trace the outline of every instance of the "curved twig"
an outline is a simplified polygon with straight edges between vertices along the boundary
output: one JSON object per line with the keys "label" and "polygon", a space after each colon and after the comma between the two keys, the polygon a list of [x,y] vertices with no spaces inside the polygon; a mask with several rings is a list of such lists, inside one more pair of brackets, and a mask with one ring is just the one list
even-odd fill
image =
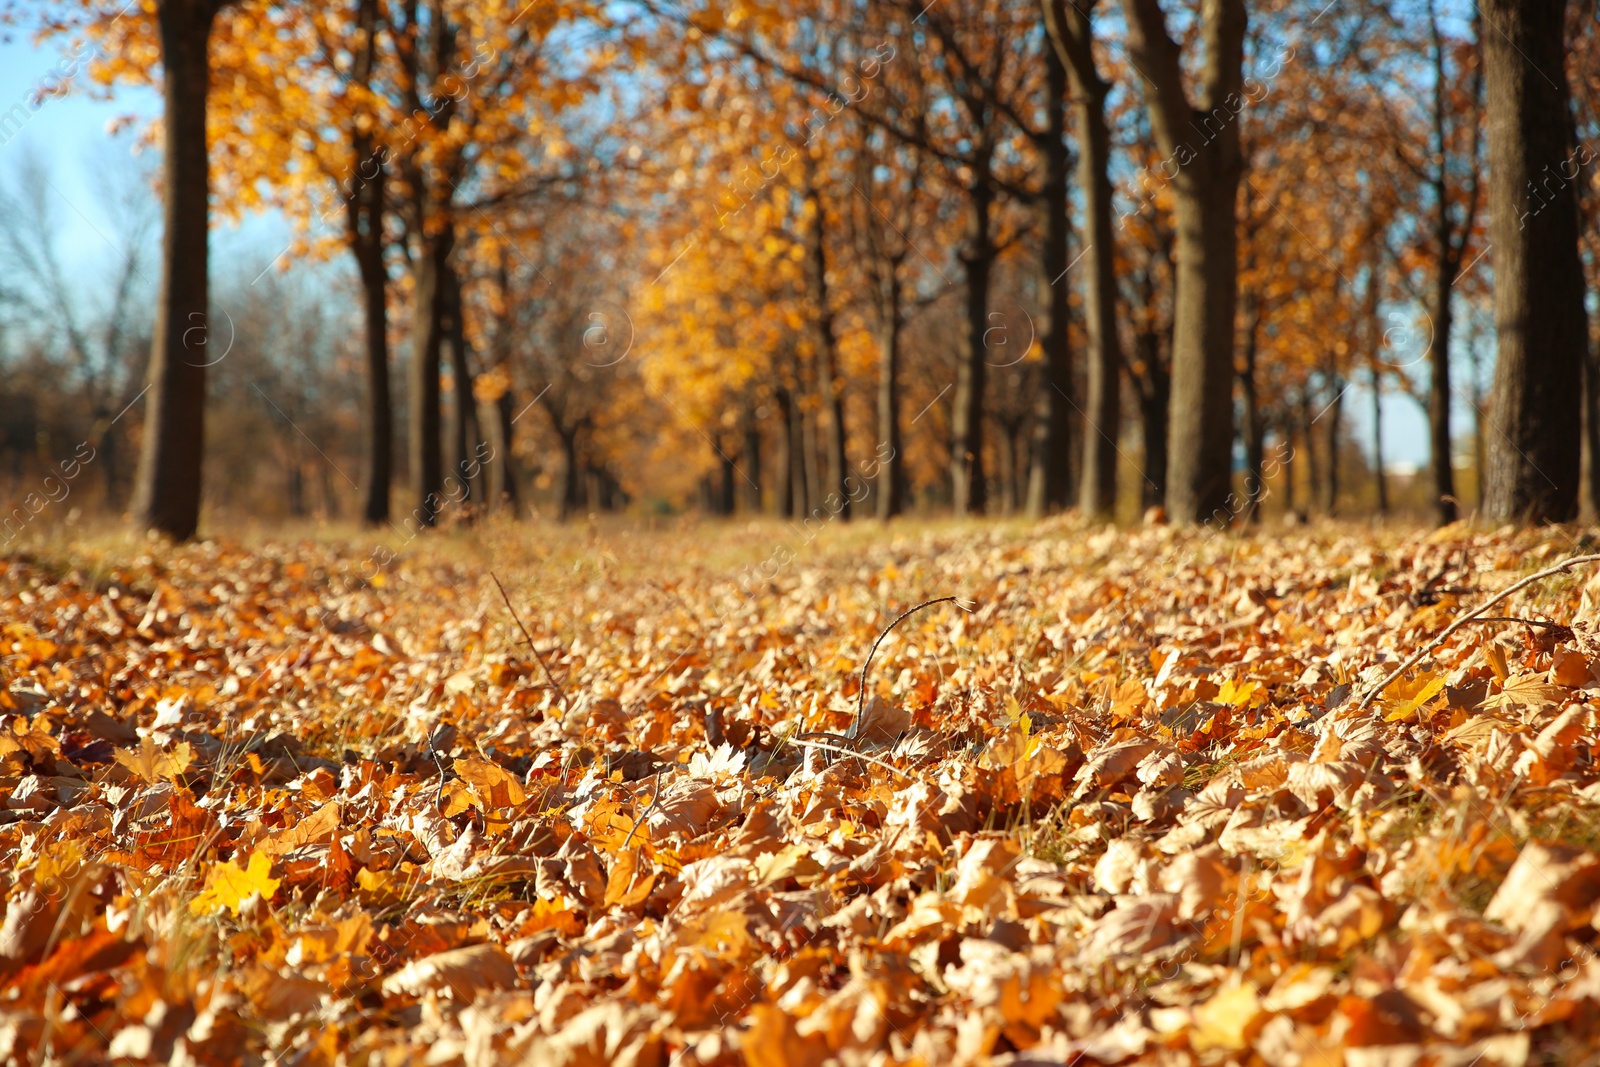
{"label": "curved twig", "polygon": [[852,749],[809,740],[790,738],[787,743],[803,747],[813,748],[842,754],[874,764],[911,781],[918,781],[916,777],[884,761]]}
{"label": "curved twig", "polygon": [[617,851],[618,855],[626,851],[631,842],[636,831],[647,819],[657,806],[660,800],[661,794],[660,778],[662,773],[658,771],[655,776],[654,791],[650,803],[633,823],[622,845]]}
{"label": "curved twig", "polygon": [[569,704],[564,690],[556,680],[525,626],[516,612],[503,585],[492,571],[490,575],[496,585],[513,619],[516,623],[530,649],[539,663],[549,683],[556,691],[564,710]]}
{"label": "curved twig", "polygon": [[1477,623],[1499,622],[1504,623],[1512,623],[1555,630],[1566,630],[1570,627],[1554,622],[1508,616],[1480,616],[1470,621]]}
{"label": "curved twig", "polygon": [[927,607],[944,602],[954,602],[960,609],[970,613],[972,609],[965,607],[957,597],[951,596],[927,601],[910,608],[895,619],[878,635],[863,665],[859,681],[858,712],[850,733],[852,741],[858,733],[864,717],[868,672],[877,648],[895,627],[911,615]]}
{"label": "curved twig", "polygon": [[1457,630],[1480,617],[1492,607],[1524,588],[1538,581],[1566,572],[1575,566],[1600,562],[1600,553],[1573,557],[1518,581],[1454,622],[1430,642],[1411,656],[1364,697],[1358,706],[1358,710],[1365,710],[1387,686],[1400,678],[1404,673],[1442,645],[1447,638]]}

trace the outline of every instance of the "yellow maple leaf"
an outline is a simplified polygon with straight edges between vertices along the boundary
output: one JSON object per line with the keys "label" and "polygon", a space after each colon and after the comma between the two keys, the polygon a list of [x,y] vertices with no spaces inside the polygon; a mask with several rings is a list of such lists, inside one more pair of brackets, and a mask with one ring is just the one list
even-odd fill
{"label": "yellow maple leaf", "polygon": [[1445,682],[1442,676],[1423,675],[1413,679],[1401,679],[1392,684],[1387,695],[1379,704],[1386,710],[1385,721],[1408,721],[1416,717],[1418,711],[1437,696],[1444,688]]}
{"label": "yellow maple leaf", "polygon": [[269,877],[272,865],[271,859],[263,852],[254,852],[245,868],[240,868],[233,860],[214,866],[208,874],[206,887],[190,904],[191,913],[198,915],[215,913],[225,906],[237,915],[244,900],[254,892],[259,893],[263,900],[271,900],[281,880]]}
{"label": "yellow maple leaf", "polygon": [[526,799],[526,793],[519,779],[498,765],[486,760],[471,758],[457,758],[453,765],[457,774],[472,787],[478,801],[478,806],[484,810],[497,810],[522,804]]}
{"label": "yellow maple leaf", "polygon": [[1511,676],[1506,679],[1500,692],[1487,697],[1481,704],[1484,709],[1513,708],[1522,707],[1537,708],[1547,704],[1560,704],[1566,695],[1560,687],[1549,684],[1543,672]]}
{"label": "yellow maple leaf", "polygon": [[192,749],[188,742],[179,743],[168,752],[160,750],[149,736],[142,739],[139,750],[118,750],[114,753],[116,761],[132,773],[153,784],[182,773],[187,769],[192,760]]}
{"label": "yellow maple leaf", "polygon": [[1215,698],[1218,702],[1237,707],[1258,704],[1264,699],[1259,681],[1235,681],[1231,679],[1225,682]]}

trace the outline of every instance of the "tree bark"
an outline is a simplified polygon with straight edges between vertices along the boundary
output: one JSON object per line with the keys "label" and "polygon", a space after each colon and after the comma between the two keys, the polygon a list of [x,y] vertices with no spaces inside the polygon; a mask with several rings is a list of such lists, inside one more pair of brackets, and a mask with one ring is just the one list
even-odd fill
{"label": "tree bark", "polygon": [[132,511],[135,523],[182,541],[193,536],[198,526],[201,495],[207,367],[221,357],[208,347],[208,153],[206,120],[209,79],[208,40],[220,4],[215,0],[164,0],[156,8],[164,78],[163,241],[162,272],[152,343],[143,449],[138,469]]}
{"label": "tree bark", "polygon": [[1145,93],[1157,142],[1172,169],[1176,224],[1176,280],[1167,509],[1174,520],[1203,522],[1225,513],[1231,481],[1234,316],[1237,286],[1236,197],[1243,166],[1239,145],[1243,41],[1247,20],[1243,0],[1205,0],[1202,13],[1205,60],[1198,108],[1191,107],[1184,88],[1179,46],[1170,38],[1159,0],[1124,0],[1130,56],[1145,79]]}
{"label": "tree bark", "polygon": [[1051,0],[1046,5],[1047,24],[1070,78],[1079,143],[1078,176],[1085,200],[1088,268],[1086,272],[1085,319],[1088,347],[1079,507],[1088,515],[1106,517],[1114,510],[1121,411],[1119,370],[1122,359],[1115,319],[1116,291],[1112,188],[1109,177],[1110,139],[1104,109],[1111,85],[1101,78],[1094,62],[1092,24],[1095,0],[1075,3]]}
{"label": "tree bark", "polygon": [[[387,331],[387,296],[388,274],[384,259],[386,171],[371,134],[357,128],[351,135],[354,168],[345,195],[347,240],[358,266],[363,294],[366,390],[362,414],[363,455],[360,482],[362,523],[372,527],[387,525],[390,519],[390,497],[393,467],[393,423]],[[366,36],[366,45],[358,54],[351,81],[366,89],[376,64],[378,3],[374,0],[362,0],[357,18]]]}
{"label": "tree bark", "polygon": [[762,494],[760,484],[762,479],[761,430],[754,409],[754,404],[749,404],[746,409],[743,417],[741,459],[747,475],[742,486],[743,508],[748,514],[758,514],[762,509]]}
{"label": "tree bark", "polygon": [[1035,518],[1071,505],[1072,475],[1073,379],[1069,341],[1070,285],[1066,278],[1068,268],[1069,212],[1067,181],[1069,159],[1065,140],[1068,85],[1066,68],[1059,47],[1045,52],[1048,134],[1044,149],[1044,188],[1039,204],[1043,217],[1044,238],[1040,267],[1047,290],[1049,320],[1041,344],[1046,362],[1034,409],[1033,438],[1026,507],[1029,516]]}
{"label": "tree bark", "polygon": [[989,281],[996,252],[991,229],[990,208],[995,196],[988,174],[993,149],[986,147],[979,154],[977,178],[969,189],[969,210],[966,246],[962,253],[966,284],[966,328],[960,339],[953,405],[951,457],[952,504],[956,518],[983,514],[986,509],[987,487],[983,463],[983,415],[986,374]]}
{"label": "tree bark", "polygon": [[1441,525],[1452,523],[1460,516],[1455,494],[1451,426],[1452,401],[1449,344],[1453,329],[1453,312],[1451,290],[1455,275],[1455,264],[1450,237],[1451,230],[1441,181],[1437,195],[1441,197],[1438,232],[1438,255],[1435,272],[1435,291],[1432,303],[1433,330],[1428,355],[1430,370],[1429,416],[1430,444],[1437,523]]}
{"label": "tree bark", "polygon": [[473,378],[464,325],[462,291],[459,274],[452,264],[444,277],[446,292],[444,341],[449,351],[453,388],[450,407],[451,476],[463,486],[462,501],[483,499],[482,464],[476,460],[482,437],[478,426],[477,407],[473,391]]}
{"label": "tree bark", "polygon": [[[372,178],[355,177],[359,185],[346,199],[350,244],[358,264],[362,288],[365,325],[365,356],[366,388],[362,416],[364,450],[361,476],[362,522],[370,527],[389,524],[393,431],[387,335],[387,270],[383,258],[384,173],[380,164]],[[358,136],[355,144],[358,161],[371,158],[371,141]]]}
{"label": "tree bark", "polygon": [[496,509],[504,508],[514,515],[518,512],[519,489],[514,457],[514,423],[516,419],[514,395],[510,387],[512,379],[512,327],[510,277],[506,251],[503,246],[499,251],[496,277],[499,301],[494,336],[494,363],[499,373],[501,392],[490,415],[493,434],[494,455],[488,464],[488,496],[491,506]]}
{"label": "tree bark", "polygon": [[845,452],[846,431],[841,377],[838,366],[837,342],[827,277],[825,209],[821,196],[808,175],[807,199],[811,202],[814,213],[808,236],[808,260],[812,293],[817,303],[816,322],[819,346],[819,391],[828,415],[825,445],[827,471],[826,482],[818,496],[823,500],[836,494],[841,502],[837,517],[849,520],[851,500],[844,482],[848,473]]}
{"label": "tree bark", "polygon": [[904,508],[903,444],[900,417],[899,365],[902,318],[901,292],[898,272],[904,253],[888,262],[882,331],[877,404],[880,445],[887,450],[888,458],[880,458],[875,484],[877,518],[886,521],[901,514]]}
{"label": "tree bark", "polygon": [[1379,515],[1387,515],[1390,507],[1384,459],[1384,449],[1382,431],[1382,400],[1381,393],[1382,381],[1378,360],[1374,357],[1371,362],[1372,412],[1373,423],[1372,440],[1376,493],[1376,507]]}
{"label": "tree bark", "polygon": [[1321,482],[1321,467],[1315,429],[1312,416],[1312,401],[1309,386],[1302,386],[1299,404],[1299,422],[1301,427],[1307,462],[1306,508],[1308,512],[1317,505]]}
{"label": "tree bark", "polygon": [[772,502],[772,512],[781,517],[792,517],[800,511],[795,506],[795,491],[792,402],[788,389],[780,387],[775,391],[774,402],[777,414],[773,465],[775,490]]}
{"label": "tree bark", "polygon": [[562,450],[563,466],[560,493],[559,520],[564,522],[582,505],[579,489],[579,464],[577,430],[558,434]]}
{"label": "tree bark", "polygon": [[1141,507],[1146,508],[1162,505],[1166,499],[1168,463],[1168,416],[1170,408],[1170,378],[1165,364],[1161,361],[1160,338],[1157,334],[1142,332],[1134,340],[1146,370],[1139,392],[1143,455],[1143,482],[1141,494]]}
{"label": "tree bark", "polygon": [[1330,371],[1326,376],[1329,389],[1334,392],[1334,399],[1328,404],[1323,416],[1326,420],[1327,476],[1324,486],[1323,511],[1328,516],[1336,515],[1339,490],[1339,432],[1342,415],[1342,406],[1345,383],[1340,376]]}
{"label": "tree bark", "polygon": [[1256,369],[1260,327],[1262,318],[1259,302],[1254,292],[1246,295],[1244,357],[1239,375],[1243,404],[1243,433],[1246,456],[1244,511],[1246,520],[1253,525],[1261,522],[1260,505],[1265,493],[1264,477],[1265,457],[1265,425],[1260,406],[1256,382]]}
{"label": "tree bark", "polygon": [[1295,421],[1291,412],[1284,417],[1281,429],[1288,451],[1281,466],[1283,482],[1285,511],[1287,516],[1297,518],[1295,479],[1298,454],[1294,446],[1295,430]]}
{"label": "tree bark", "polygon": [[717,448],[719,467],[719,476],[717,487],[716,513],[723,517],[733,516],[735,509],[736,483],[736,467],[728,448]]}
{"label": "tree bark", "polygon": [[799,411],[799,421],[802,467],[805,490],[802,499],[802,517],[808,517],[821,508],[824,495],[822,488],[822,459],[820,455],[815,412],[801,404]]}
{"label": "tree bark", "polygon": [[1481,35],[1488,103],[1488,145],[1498,353],[1493,390],[1486,514],[1495,521],[1562,522],[1576,517],[1579,491],[1583,369],[1588,345],[1584,281],[1579,255],[1573,132],[1563,41],[1565,0],[1483,0],[1480,11],[1494,32]]}
{"label": "tree bark", "polygon": [[[1597,365],[1597,353],[1592,344],[1587,353],[1584,365],[1584,429],[1582,467],[1583,505],[1582,514],[1591,520],[1600,515],[1600,369]],[[1482,449],[1480,444],[1479,452],[1481,457]]]}
{"label": "tree bark", "polygon": [[424,525],[433,526],[440,510],[443,479],[441,442],[440,363],[450,254],[454,235],[448,230],[438,234],[423,234],[413,262],[413,294],[412,355],[409,386],[409,453],[417,520]]}

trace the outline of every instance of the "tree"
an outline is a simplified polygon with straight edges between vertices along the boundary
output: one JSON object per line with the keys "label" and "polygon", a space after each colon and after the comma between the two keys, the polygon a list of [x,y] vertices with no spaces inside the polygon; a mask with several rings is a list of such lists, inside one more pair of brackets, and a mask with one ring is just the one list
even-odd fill
{"label": "tree", "polygon": [[[1367,47],[1354,53],[1378,102],[1374,110],[1385,122],[1383,144],[1426,201],[1426,212],[1419,204],[1402,236],[1412,247],[1406,261],[1417,264],[1414,273],[1424,277],[1416,295],[1427,311],[1429,383],[1425,401],[1428,416],[1436,520],[1443,525],[1458,518],[1451,427],[1454,401],[1450,357],[1455,328],[1456,286],[1468,261],[1480,203],[1482,72],[1473,40],[1450,37],[1443,32],[1438,0],[1428,0],[1420,16],[1392,5],[1381,10],[1388,33],[1370,35]],[[1426,49],[1427,67],[1419,70],[1411,57]],[[1416,39],[1407,39],[1406,30],[1412,24],[1426,31]],[[1408,91],[1394,93],[1397,81]]]}
{"label": "tree", "polygon": [[1092,18],[1096,0],[1081,3],[1047,0],[1045,7],[1046,26],[1069,77],[1079,144],[1079,183],[1083,190],[1086,217],[1084,254],[1089,258],[1085,287],[1088,345],[1086,403],[1083,434],[1079,506],[1087,515],[1108,516],[1116,502],[1117,443],[1120,430],[1120,367],[1123,359],[1116,326],[1115,246],[1112,234],[1112,189],[1109,177],[1110,140],[1104,105],[1111,86],[1098,73],[1093,53]]}
{"label": "tree", "polygon": [[1486,511],[1493,519],[1537,522],[1566,521],[1576,516],[1578,504],[1582,373],[1588,341],[1583,269],[1579,258],[1572,114],[1563,47],[1566,2],[1553,0],[1484,0],[1480,11],[1491,32],[1481,35],[1487,92],[1491,222],[1494,251],[1494,297],[1498,347],[1491,414]]}
{"label": "tree", "polygon": [[1236,193],[1241,173],[1239,122],[1242,107],[1242,51],[1247,19],[1243,0],[1206,0],[1200,31],[1205,49],[1197,101],[1191,104],[1184,82],[1180,46],[1170,35],[1158,0],[1124,0],[1131,62],[1142,74],[1151,123],[1174,192],[1176,280],[1166,510],[1177,520],[1202,522],[1225,510],[1231,483],[1234,318],[1237,289]]}
{"label": "tree", "polygon": [[163,238],[161,275],[149,370],[149,389],[143,449],[137,471],[132,509],[135,523],[181,540],[194,536],[199,522],[207,368],[214,357],[208,355],[208,273],[209,183],[206,117],[210,75],[208,49],[213,22],[228,0],[159,0],[156,10],[163,73]]}

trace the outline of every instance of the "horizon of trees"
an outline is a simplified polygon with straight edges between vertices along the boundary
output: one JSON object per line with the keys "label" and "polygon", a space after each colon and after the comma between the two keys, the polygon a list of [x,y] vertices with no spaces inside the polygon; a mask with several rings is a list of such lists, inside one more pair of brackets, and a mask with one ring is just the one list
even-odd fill
{"label": "horizon of trees", "polygon": [[[38,168],[20,166],[0,217],[6,460],[15,493],[8,536],[69,491],[179,539],[194,535],[206,507],[269,516],[316,514],[422,526],[483,513],[695,506],[716,514],[891,518],[908,510],[1109,517],[1161,503],[1177,521],[1257,522],[1263,514],[1423,508],[1446,523],[1470,506],[1497,520],[1566,521],[1600,500],[1600,308],[1600,32],[1590,3],[1220,0],[1196,8],[1147,0],[980,0],[598,5],[346,0],[327,5],[161,0],[152,19],[105,5],[10,4],[4,16],[92,54],[97,83],[156,82],[166,101],[157,202],[137,186],[108,191],[122,261],[92,298],[61,267]],[[216,262],[208,214],[234,220],[268,208],[298,225],[287,273]],[[1382,406],[1408,397],[1428,413],[1433,459],[1427,478],[1396,486],[1383,466]],[[1346,403],[1362,396],[1371,440],[1356,444]]]}

